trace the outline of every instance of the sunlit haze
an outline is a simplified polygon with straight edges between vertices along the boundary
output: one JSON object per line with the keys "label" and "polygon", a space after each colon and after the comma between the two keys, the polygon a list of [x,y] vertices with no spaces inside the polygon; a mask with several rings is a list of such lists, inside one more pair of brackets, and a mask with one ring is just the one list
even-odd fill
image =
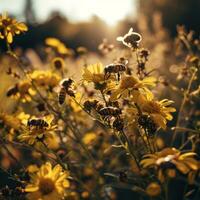
{"label": "sunlit haze", "polygon": [[[108,25],[114,25],[120,20],[128,16],[133,18],[136,14],[136,6],[134,6],[136,0],[33,0],[33,5],[36,15],[39,20],[45,20],[49,15],[53,11],[59,11],[66,16],[72,21],[76,22],[77,21],[83,21],[88,20],[94,15],[96,15],[105,21]],[[0,12],[7,11],[16,15],[19,17],[23,17],[24,5],[26,0],[0,0]]]}

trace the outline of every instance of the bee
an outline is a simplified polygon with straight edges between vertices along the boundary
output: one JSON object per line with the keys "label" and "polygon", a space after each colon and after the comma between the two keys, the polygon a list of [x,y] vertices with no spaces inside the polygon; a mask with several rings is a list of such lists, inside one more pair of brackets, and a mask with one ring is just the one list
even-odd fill
{"label": "bee", "polygon": [[111,64],[106,66],[104,70],[105,75],[105,79],[107,75],[107,79],[109,78],[112,73],[113,73],[117,74],[118,78],[118,82],[120,78],[120,72],[125,72],[126,70],[126,66],[124,64],[120,63],[115,63],[117,64]]}
{"label": "bee", "polygon": [[75,93],[73,89],[69,88],[70,89],[66,90],[66,94],[67,94],[72,97],[75,97]]}
{"label": "bee", "polygon": [[63,86],[66,90],[70,87],[71,87],[74,81],[73,80],[69,78],[70,79],[67,78],[63,80],[62,80],[61,84],[60,84],[62,88]]}
{"label": "bee", "polygon": [[6,94],[8,98],[9,97],[13,95],[17,94],[18,90],[19,92],[18,85],[14,85],[16,86],[10,88],[10,90],[9,88]]}
{"label": "bee", "polygon": [[119,102],[117,101],[111,101],[113,102],[109,101],[108,104],[108,106],[110,106],[119,108]]}
{"label": "bee", "polygon": [[119,108],[108,106],[110,107],[105,107],[100,109],[99,112],[99,114],[106,117],[107,116],[114,116],[115,117],[121,114],[121,110]]}
{"label": "bee", "polygon": [[60,105],[62,105],[65,101],[66,95],[66,91],[64,87],[61,87],[58,95],[58,100]]}
{"label": "bee", "polygon": [[[62,97],[66,96],[67,93],[69,96],[75,97],[75,93],[73,89],[73,85],[74,81],[73,80],[69,78],[70,79],[66,79],[62,80],[61,84],[60,85],[61,87],[59,95],[60,96],[62,100],[61,99],[61,104],[59,100],[59,102],[61,105],[65,102],[63,101],[65,98],[62,99]],[[65,96],[64,94],[65,91]]]}
{"label": "bee", "polygon": [[45,120],[41,119],[30,119],[32,120],[28,120],[27,125],[30,127],[34,126],[35,127],[42,128],[50,126],[49,125]]}

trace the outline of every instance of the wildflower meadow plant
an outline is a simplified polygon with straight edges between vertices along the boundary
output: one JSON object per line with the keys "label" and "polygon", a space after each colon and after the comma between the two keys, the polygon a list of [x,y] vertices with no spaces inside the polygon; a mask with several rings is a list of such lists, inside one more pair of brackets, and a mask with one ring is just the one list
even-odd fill
{"label": "wildflower meadow plant", "polygon": [[[15,35],[28,30],[26,25],[3,14],[0,18],[0,38],[6,41],[8,48],[6,54],[17,63],[17,71],[21,78],[11,78],[15,80],[7,90],[6,97],[16,103],[11,112],[0,111],[0,140],[1,168],[15,184],[14,188],[8,184],[1,188],[0,193],[2,199],[58,200],[63,199],[122,199],[117,192],[117,188],[134,193],[136,199],[164,199],[169,200],[171,190],[170,184],[181,180],[185,189],[182,193],[182,199],[198,199],[199,187],[199,171],[200,167],[198,146],[200,130],[198,117],[194,118],[194,126],[187,126],[183,115],[185,108],[189,114],[187,118],[196,113],[188,108],[188,105],[197,105],[199,98],[199,89],[198,80],[199,76],[200,56],[199,40],[191,38],[183,27],[179,27],[176,42],[177,48],[182,48],[185,56],[184,66],[177,66],[177,77],[183,76],[186,87],[181,89],[176,86],[177,90],[181,92],[182,98],[180,106],[176,106],[176,100],[171,97],[163,98],[158,92],[158,86],[165,83],[160,81],[159,75],[149,68],[148,62],[151,55],[150,51],[142,46],[142,36],[131,28],[127,34],[116,39],[123,44],[127,54],[115,57],[115,61],[106,59],[106,64],[103,59],[106,55],[111,53],[116,47],[105,40],[99,47],[102,54],[102,61],[91,63],[87,60],[88,49],[80,47],[78,51],[84,60],[81,71],[76,71],[77,77],[68,74],[67,59],[75,59],[72,50],[61,41],[56,38],[46,38],[45,43],[47,62],[47,68],[39,69],[33,64],[25,68],[20,56],[16,54],[10,44],[15,42]],[[187,76],[183,74],[183,68],[187,72]],[[128,62],[134,58],[135,63]]]}

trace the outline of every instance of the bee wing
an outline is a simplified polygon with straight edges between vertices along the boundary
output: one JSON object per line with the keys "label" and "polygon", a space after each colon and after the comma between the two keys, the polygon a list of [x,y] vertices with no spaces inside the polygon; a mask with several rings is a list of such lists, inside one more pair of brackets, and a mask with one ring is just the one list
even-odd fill
{"label": "bee wing", "polygon": [[131,27],[129,30],[128,34],[132,33],[133,32],[133,28]]}
{"label": "bee wing", "polygon": [[122,40],[123,42],[123,37],[121,35],[119,38],[118,36],[116,40],[121,42]]}

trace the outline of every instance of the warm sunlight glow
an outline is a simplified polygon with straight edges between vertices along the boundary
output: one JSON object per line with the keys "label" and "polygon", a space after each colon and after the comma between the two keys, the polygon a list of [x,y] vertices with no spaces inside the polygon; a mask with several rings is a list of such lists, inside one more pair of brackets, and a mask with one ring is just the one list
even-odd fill
{"label": "warm sunlight glow", "polygon": [[117,0],[119,1],[113,0],[65,0],[48,0],[48,4],[45,3],[47,2],[43,0],[37,1],[39,0],[35,0],[34,2],[37,8],[38,12],[38,16],[44,16],[46,12],[44,11],[48,9],[50,11],[58,9],[59,10],[64,14],[66,14],[69,18],[70,19],[74,21],[81,21],[88,20],[94,15],[96,15],[102,19],[107,23],[110,25],[114,25],[115,24],[120,20],[124,18],[128,15],[133,15],[135,12],[133,8],[133,0]]}
{"label": "warm sunlight glow", "polygon": [[[59,11],[64,15],[68,17],[68,19],[75,22],[88,20],[94,15],[98,16],[108,24],[111,25],[115,25],[118,21],[123,19],[127,16],[135,17],[136,13],[136,8],[135,4],[136,0],[32,0],[34,10],[35,10],[37,18],[41,20],[45,20],[49,16],[51,12],[55,11]],[[21,17],[24,10],[26,0],[1,0],[0,11],[6,11],[11,12]]]}

